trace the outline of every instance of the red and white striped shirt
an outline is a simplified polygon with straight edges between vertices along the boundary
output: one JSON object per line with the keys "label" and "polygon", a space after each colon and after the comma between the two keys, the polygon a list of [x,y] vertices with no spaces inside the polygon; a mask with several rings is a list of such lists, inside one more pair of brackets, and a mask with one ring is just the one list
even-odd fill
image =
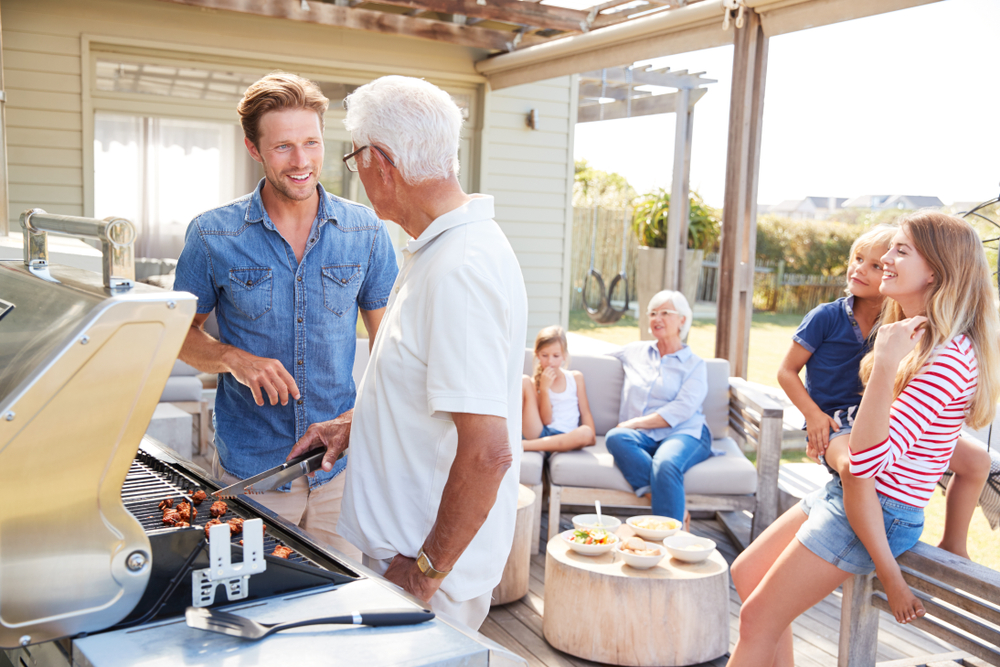
{"label": "red and white striped shirt", "polygon": [[940,477],[947,469],[966,415],[967,404],[975,392],[978,381],[978,366],[971,342],[962,334],[935,349],[934,357],[909,383],[890,407],[889,438],[872,448],[850,456],[850,471],[857,477],[874,478],[877,491],[897,501],[921,508],[926,506]]}

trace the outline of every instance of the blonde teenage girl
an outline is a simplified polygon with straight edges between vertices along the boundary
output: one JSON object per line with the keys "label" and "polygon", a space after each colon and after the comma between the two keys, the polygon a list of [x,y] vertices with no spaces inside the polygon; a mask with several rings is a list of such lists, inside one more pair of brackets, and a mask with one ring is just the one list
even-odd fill
{"label": "blonde teenage girl", "polygon": [[[845,509],[852,528],[873,559],[876,571],[885,588],[890,606],[897,620],[904,623],[924,614],[923,606],[907,585],[886,541],[874,480],[855,477],[849,473],[849,438],[860,399],[862,386],[858,375],[861,358],[868,350],[869,337],[878,323],[884,300],[880,290],[882,274],[881,257],[886,253],[897,230],[894,226],[880,225],[857,238],[851,248],[845,297],[818,307],[807,315],[793,337],[793,343],[779,370],[778,383],[805,417],[808,436],[807,453],[815,460],[823,460],[840,478],[843,488]],[[990,469],[990,459],[986,450],[967,439],[959,438],[950,466],[958,486],[949,490],[944,535],[939,546],[967,558],[965,544],[970,520]],[[797,375],[804,364],[806,368],[806,385]]]}
{"label": "blonde teenage girl", "polygon": [[[963,421],[977,429],[992,421],[1000,391],[996,343],[1000,327],[989,270],[979,237],[966,221],[934,212],[919,212],[902,218],[890,249],[882,258],[881,293],[888,298],[873,347],[860,364],[865,388],[849,440],[849,474],[874,480],[886,542],[893,558],[915,545],[923,530],[923,509],[951,459]],[[742,600],[739,640],[728,663],[732,666],[793,665],[791,622],[853,575],[871,572],[876,566],[846,517],[844,492],[836,478],[773,523],[732,565],[733,581]]]}
{"label": "blonde teenage girl", "polygon": [[550,326],[540,331],[536,337],[534,348],[534,377],[523,376],[522,443],[525,451],[541,451],[554,452],[578,449],[595,444],[595,427],[587,399],[583,375],[579,372],[563,370],[568,358],[566,334],[561,326]]}

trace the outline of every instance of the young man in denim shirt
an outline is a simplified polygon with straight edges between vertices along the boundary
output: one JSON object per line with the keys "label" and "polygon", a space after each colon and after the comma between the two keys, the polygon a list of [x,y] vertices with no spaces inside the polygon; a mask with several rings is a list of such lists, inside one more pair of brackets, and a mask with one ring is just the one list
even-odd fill
{"label": "young man in denim shirt", "polygon": [[[356,392],[352,374],[355,353],[356,323],[359,311],[373,342],[397,273],[395,254],[384,225],[369,208],[327,194],[318,181],[323,163],[323,116],[329,103],[315,84],[294,74],[274,73],[249,86],[238,108],[249,153],[263,166],[265,177],[253,193],[196,217],[189,227],[176,272],[175,288],[195,294],[199,300],[197,313],[179,357],[201,371],[220,373],[215,412],[215,475],[229,484],[280,464],[310,424],[333,419],[353,408]],[[324,461],[322,471],[255,498],[278,514],[350,556],[359,557],[361,552],[335,533],[344,486],[346,459]],[[221,338],[217,341],[203,330],[204,321],[215,309]]]}

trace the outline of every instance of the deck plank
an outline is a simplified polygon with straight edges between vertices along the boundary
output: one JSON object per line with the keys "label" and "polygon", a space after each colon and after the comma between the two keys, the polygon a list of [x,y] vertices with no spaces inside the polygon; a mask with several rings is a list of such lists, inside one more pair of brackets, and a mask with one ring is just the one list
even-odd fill
{"label": "deck plank", "polygon": [[[598,664],[560,652],[546,643],[542,629],[544,608],[545,554],[532,553],[529,574],[529,592],[524,598],[492,609],[482,633],[525,658],[531,667],[601,667]],[[793,622],[793,644],[797,667],[836,667],[840,617],[841,593],[837,590]],[[945,654],[957,649],[915,628],[898,624],[886,612],[881,612],[878,657],[878,662],[887,662],[925,655]],[[714,519],[693,519],[691,523],[691,532],[715,541],[720,552],[730,565],[739,553],[720,523]],[[730,580],[730,651],[738,640],[740,600]],[[724,667],[728,659],[727,654],[697,667]],[[571,527],[572,514],[564,514],[559,518],[562,530]],[[544,541],[547,529],[547,512],[543,512],[540,530]]]}

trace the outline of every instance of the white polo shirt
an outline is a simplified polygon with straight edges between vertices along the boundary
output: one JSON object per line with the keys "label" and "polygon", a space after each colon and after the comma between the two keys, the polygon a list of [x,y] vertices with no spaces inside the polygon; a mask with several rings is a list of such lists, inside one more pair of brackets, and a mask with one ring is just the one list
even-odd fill
{"label": "white polo shirt", "polygon": [[474,195],[469,203],[435,219],[419,237],[410,241],[403,253],[404,261],[386,308],[358,394],[353,419],[345,491],[337,531],[373,559],[388,559],[399,553],[415,559],[434,523],[457,447],[457,431],[450,414],[456,412],[505,417],[514,462],[505,475],[489,516],[440,588],[457,602],[487,593],[498,584],[512,543],[517,503],[521,441],[521,383],[527,316],[527,300],[522,274],[510,244],[494,220],[493,196]]}

